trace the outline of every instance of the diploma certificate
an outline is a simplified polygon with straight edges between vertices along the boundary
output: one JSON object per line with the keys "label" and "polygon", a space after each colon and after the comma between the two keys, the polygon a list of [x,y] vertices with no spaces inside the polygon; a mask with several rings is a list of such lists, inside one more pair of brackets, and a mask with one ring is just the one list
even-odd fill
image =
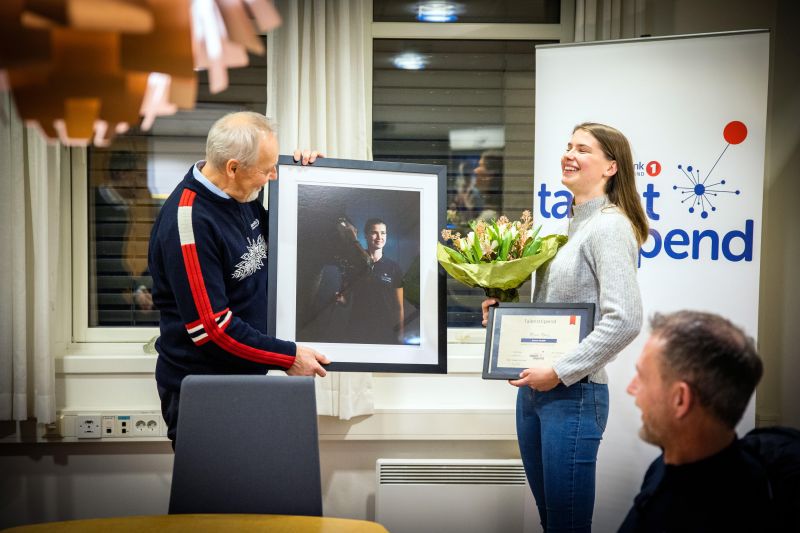
{"label": "diploma certificate", "polygon": [[524,368],[553,366],[558,360],[574,351],[585,336],[592,331],[594,323],[594,304],[578,303],[570,304],[503,304],[490,310],[488,323],[483,375],[484,379],[516,379]]}
{"label": "diploma certificate", "polygon": [[504,316],[500,330],[500,338],[497,357],[497,365],[503,367],[517,367],[552,366],[562,357],[577,347],[580,339],[580,315],[545,315],[523,316]]}

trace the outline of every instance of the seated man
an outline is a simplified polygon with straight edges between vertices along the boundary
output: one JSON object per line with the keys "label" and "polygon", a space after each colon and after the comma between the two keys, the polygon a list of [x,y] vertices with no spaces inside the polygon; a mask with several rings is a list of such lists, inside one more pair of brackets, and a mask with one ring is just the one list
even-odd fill
{"label": "seated man", "polygon": [[751,531],[770,531],[772,518],[769,487],[766,473],[755,457],[747,452],[736,436],[735,429],[762,374],[762,365],[752,340],[740,329],[722,317],[707,313],[683,311],[667,315],[656,315],[651,321],[652,332],[636,364],[637,372],[627,389],[642,412],[641,439],[662,448],[663,452],[649,467],[640,492],[620,529],[621,532],[656,531],[672,532]]}

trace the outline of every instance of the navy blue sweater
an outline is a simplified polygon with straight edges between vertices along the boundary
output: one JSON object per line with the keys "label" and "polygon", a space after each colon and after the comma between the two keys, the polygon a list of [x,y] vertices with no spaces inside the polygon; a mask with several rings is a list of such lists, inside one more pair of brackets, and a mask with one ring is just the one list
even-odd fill
{"label": "navy blue sweater", "polygon": [[153,278],[153,300],[160,312],[160,336],[155,345],[159,355],[156,368],[156,380],[161,387],[177,392],[183,378],[190,374],[263,374],[270,368],[287,368],[293,364],[296,347],[294,343],[267,336],[267,250],[268,220],[266,211],[258,201],[243,203],[217,196],[196,180],[191,169],[165,202],[153,226],[149,247],[149,268]]}
{"label": "navy blue sweater", "polygon": [[640,493],[635,498],[632,506],[618,533],[657,532],[673,533],[762,532],[772,531],[771,521],[773,513],[769,497],[769,486],[765,471],[754,458],[744,451],[741,442],[737,440],[726,448],[712,456],[693,463],[678,465],[665,464],[663,454],[651,464],[645,476]]}

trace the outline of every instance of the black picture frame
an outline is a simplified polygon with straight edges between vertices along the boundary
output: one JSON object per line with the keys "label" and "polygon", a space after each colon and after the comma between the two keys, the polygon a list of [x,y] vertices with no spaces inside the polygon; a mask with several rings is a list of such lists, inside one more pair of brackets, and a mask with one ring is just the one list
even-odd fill
{"label": "black picture frame", "polygon": [[[278,179],[268,185],[269,234],[269,313],[268,334],[315,348],[332,361],[327,370],[366,372],[447,373],[445,273],[436,260],[436,244],[446,216],[446,166],[391,162],[378,162],[323,158],[310,165],[300,165],[290,156],[279,156]],[[366,243],[363,238],[364,223],[380,217],[388,234],[383,242],[383,258],[374,263],[364,261]],[[397,299],[403,302],[402,317],[397,309]]]}
{"label": "black picture frame", "polygon": [[[486,339],[482,379],[498,379],[509,380],[518,379],[521,371],[528,367],[504,366],[499,365],[501,342],[501,334],[504,317],[510,316],[519,317],[529,317],[542,320],[554,317],[569,316],[572,324],[572,317],[581,317],[574,321],[579,330],[577,343],[581,341],[594,329],[595,305],[591,303],[501,303],[490,308],[487,323]],[[541,342],[545,343],[556,342],[551,338],[530,339],[530,342]]]}

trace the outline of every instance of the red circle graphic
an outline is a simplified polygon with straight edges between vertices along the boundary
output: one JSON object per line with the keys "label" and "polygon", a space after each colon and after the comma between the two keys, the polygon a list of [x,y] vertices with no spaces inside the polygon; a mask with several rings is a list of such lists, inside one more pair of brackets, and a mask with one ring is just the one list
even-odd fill
{"label": "red circle graphic", "polygon": [[737,121],[730,121],[725,127],[723,131],[724,140],[731,144],[738,144],[744,141],[747,135],[747,128],[744,123]]}

